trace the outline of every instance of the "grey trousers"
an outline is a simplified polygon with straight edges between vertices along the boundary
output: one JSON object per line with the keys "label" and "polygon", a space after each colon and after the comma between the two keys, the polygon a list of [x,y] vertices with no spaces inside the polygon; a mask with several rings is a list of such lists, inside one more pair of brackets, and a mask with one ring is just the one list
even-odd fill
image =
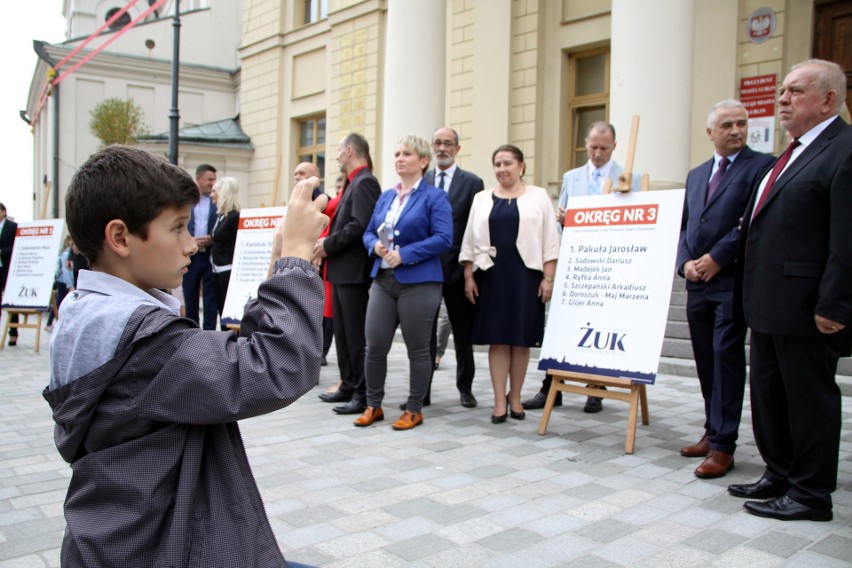
{"label": "grey trousers", "polygon": [[430,344],[433,325],[442,294],[442,284],[435,282],[415,284],[402,284],[397,281],[391,270],[381,270],[370,287],[365,327],[366,343],[366,360],[365,367],[367,398],[367,406],[380,407],[384,397],[384,389],[387,373],[387,359],[397,326],[401,326],[403,338],[407,348],[410,368],[409,373],[409,396],[406,407],[413,413],[421,413],[423,400],[427,391],[434,363],[431,359]]}

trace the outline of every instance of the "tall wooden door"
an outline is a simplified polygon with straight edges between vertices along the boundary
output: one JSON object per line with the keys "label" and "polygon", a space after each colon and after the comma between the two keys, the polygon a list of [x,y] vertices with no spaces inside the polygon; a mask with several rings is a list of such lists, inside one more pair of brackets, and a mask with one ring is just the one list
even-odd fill
{"label": "tall wooden door", "polygon": [[847,82],[846,105],[852,114],[852,0],[841,0],[815,5],[815,24],[813,50],[813,57],[833,61],[841,65],[846,72]]}

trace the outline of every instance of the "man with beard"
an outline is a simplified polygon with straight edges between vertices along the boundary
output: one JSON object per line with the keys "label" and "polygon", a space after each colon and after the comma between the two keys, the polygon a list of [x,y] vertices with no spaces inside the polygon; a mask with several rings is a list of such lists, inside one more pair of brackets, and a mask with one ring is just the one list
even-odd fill
{"label": "man with beard", "polygon": [[[448,127],[440,127],[433,133],[432,145],[436,166],[425,174],[426,182],[447,192],[452,208],[453,230],[453,242],[451,248],[441,255],[444,280],[442,293],[451,326],[456,356],[456,383],[460,396],[461,406],[472,409],[478,405],[472,391],[475,368],[471,337],[474,306],[465,297],[463,271],[458,259],[462,241],[474,195],[484,188],[483,179],[458,167],[455,158],[460,149],[458,132]],[[436,360],[437,344],[434,329],[431,347],[432,362]],[[429,401],[430,396],[428,390],[425,401]]]}

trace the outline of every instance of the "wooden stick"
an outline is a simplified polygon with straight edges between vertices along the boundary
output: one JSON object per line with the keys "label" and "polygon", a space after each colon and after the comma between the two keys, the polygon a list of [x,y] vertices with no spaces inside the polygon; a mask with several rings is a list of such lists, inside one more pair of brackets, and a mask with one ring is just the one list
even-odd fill
{"label": "wooden stick", "polygon": [[622,175],[619,179],[619,183],[616,190],[623,193],[631,192],[634,161],[638,135],[639,123],[640,119],[638,115],[633,115],[627,153],[627,158],[624,171]]}
{"label": "wooden stick", "polygon": [[48,204],[51,191],[52,184],[53,183],[49,180],[45,182],[45,194],[41,212],[40,218],[45,220],[46,216],[47,203]]}
{"label": "wooden stick", "polygon": [[272,206],[276,206],[278,203],[278,196],[280,180],[281,173],[282,161],[283,156],[280,153],[277,158],[276,167],[274,176],[272,196],[272,201],[271,199]]}

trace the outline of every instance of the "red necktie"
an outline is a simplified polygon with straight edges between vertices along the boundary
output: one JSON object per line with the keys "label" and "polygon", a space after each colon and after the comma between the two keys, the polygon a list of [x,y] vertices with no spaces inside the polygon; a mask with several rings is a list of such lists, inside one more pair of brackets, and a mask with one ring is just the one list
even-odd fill
{"label": "red necktie", "polygon": [[753,211],[752,218],[756,216],[763,206],[768,198],[770,194],[775,182],[789,161],[794,150],[801,144],[798,139],[794,139],[790,144],[782,155],[778,159],[773,167],[768,180],[764,188],[760,198]]}
{"label": "red necktie", "polygon": [[717,190],[730,162],[727,157],[723,156],[720,160],[717,170],[709,182],[705,203],[710,201],[716,190]]}

